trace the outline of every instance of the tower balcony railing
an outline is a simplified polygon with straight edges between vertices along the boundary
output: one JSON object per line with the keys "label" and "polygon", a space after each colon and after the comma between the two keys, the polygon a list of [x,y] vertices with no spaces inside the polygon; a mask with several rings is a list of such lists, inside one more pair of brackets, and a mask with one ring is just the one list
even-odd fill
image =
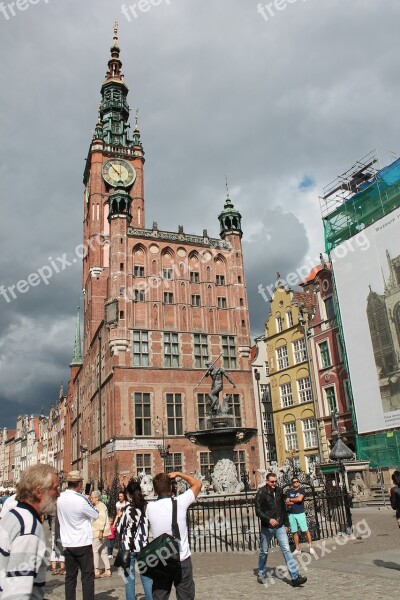
{"label": "tower balcony railing", "polygon": [[134,149],[134,147],[121,146],[111,145],[106,145],[104,148],[104,152],[105,154],[109,154],[114,156],[117,155],[125,157],[133,157],[137,155],[137,150]]}

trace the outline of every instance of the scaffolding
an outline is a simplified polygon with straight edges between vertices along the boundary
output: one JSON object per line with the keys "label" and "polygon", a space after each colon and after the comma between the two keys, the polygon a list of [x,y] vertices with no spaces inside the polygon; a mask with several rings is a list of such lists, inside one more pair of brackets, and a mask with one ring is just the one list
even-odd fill
{"label": "scaffolding", "polygon": [[338,245],[400,206],[400,158],[382,169],[379,168],[379,162],[375,149],[357,162],[347,171],[324,188],[323,194],[320,198],[320,205],[324,227],[325,241],[325,248],[328,253]]}
{"label": "scaffolding", "polygon": [[[324,188],[320,201],[325,237],[325,249],[328,254],[336,247],[400,206],[400,158],[381,169],[376,151],[372,151]],[[369,459],[372,467],[395,467],[400,465],[400,429],[360,435],[356,434],[356,452],[359,459]],[[351,376],[349,372],[339,305],[334,277],[333,280],[339,333],[344,351],[344,362],[350,377],[350,387],[349,391],[353,426],[357,430],[356,417],[351,385]]]}

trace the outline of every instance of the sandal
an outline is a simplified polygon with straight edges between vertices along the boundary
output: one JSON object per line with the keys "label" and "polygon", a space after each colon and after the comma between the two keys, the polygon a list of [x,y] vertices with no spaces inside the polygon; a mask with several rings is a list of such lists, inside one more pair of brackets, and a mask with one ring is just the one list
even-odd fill
{"label": "sandal", "polygon": [[60,570],[59,573],[59,575],[66,575],[66,571],[64,570]]}
{"label": "sandal", "polygon": [[58,575],[58,571],[56,569],[52,569],[51,572],[52,575]]}

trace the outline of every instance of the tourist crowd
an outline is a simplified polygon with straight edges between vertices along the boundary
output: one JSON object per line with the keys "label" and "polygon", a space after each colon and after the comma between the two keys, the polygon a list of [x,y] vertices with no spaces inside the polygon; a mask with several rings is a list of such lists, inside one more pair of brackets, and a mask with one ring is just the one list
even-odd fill
{"label": "tourist crowd", "polygon": [[[178,600],[195,600],[195,590],[187,525],[187,511],[200,492],[202,484],[200,480],[183,473],[160,473],[154,477],[153,483],[156,500],[147,504],[139,479],[131,479],[125,489],[120,491],[116,503],[111,502],[109,495],[94,489],[87,494],[83,493],[83,479],[78,470],[67,474],[67,488],[60,493],[59,479],[54,468],[43,463],[27,468],[22,474],[15,494],[5,493],[1,499],[0,544],[0,600],[44,600],[47,566],[51,564],[51,574],[65,576],[65,599],[76,600],[77,581],[80,570],[83,600],[94,600],[95,578],[111,577],[112,564],[124,578],[126,600],[136,600],[135,573],[139,572],[146,600],[167,600],[174,585]],[[255,509],[261,523],[259,562],[257,581],[265,585],[267,576],[266,564],[271,541],[274,537],[280,546],[294,587],[302,586],[308,579],[299,573],[298,564],[294,556],[301,554],[298,531],[304,532],[308,545],[308,553],[315,555],[304,509],[305,490],[295,475],[285,495],[278,485],[276,473],[267,473],[265,485],[258,490],[255,500]],[[395,471],[392,476],[394,486],[390,489],[390,500],[400,527],[400,471]],[[47,552],[44,525],[46,518],[51,530],[51,553]],[[174,484],[176,477],[182,479],[188,488],[183,494],[177,494]],[[287,533],[290,526],[296,549],[291,553]]]}

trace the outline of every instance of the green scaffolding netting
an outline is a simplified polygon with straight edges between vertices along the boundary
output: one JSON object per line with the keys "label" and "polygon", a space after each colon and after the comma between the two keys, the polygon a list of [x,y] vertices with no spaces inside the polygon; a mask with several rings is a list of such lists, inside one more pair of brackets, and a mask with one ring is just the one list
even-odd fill
{"label": "green scaffolding netting", "polygon": [[[323,217],[326,252],[331,252],[336,246],[349,239],[365,228],[388,214],[400,206],[400,158],[384,168],[377,172],[372,182],[368,182],[365,187],[347,199],[332,202],[330,211],[329,203],[325,208],[326,212]],[[361,435],[356,435],[356,453],[359,460],[370,460],[370,467],[388,467],[400,469],[400,430],[385,431]],[[339,330],[342,343],[345,350],[342,326],[340,318],[340,307],[337,302],[337,311]],[[357,427],[350,385],[353,426]],[[346,368],[347,368],[346,352],[344,352]],[[337,289],[334,283],[335,293]]]}
{"label": "green scaffolding netting", "polygon": [[339,244],[355,235],[360,231],[400,206],[400,158],[377,173],[373,182],[368,184],[361,190],[341,203],[331,212],[323,217],[326,251],[329,252]]}
{"label": "green scaffolding netting", "polygon": [[370,467],[386,467],[400,469],[400,429],[382,432],[357,436],[356,443],[356,450],[357,458],[361,460],[370,460]]}

